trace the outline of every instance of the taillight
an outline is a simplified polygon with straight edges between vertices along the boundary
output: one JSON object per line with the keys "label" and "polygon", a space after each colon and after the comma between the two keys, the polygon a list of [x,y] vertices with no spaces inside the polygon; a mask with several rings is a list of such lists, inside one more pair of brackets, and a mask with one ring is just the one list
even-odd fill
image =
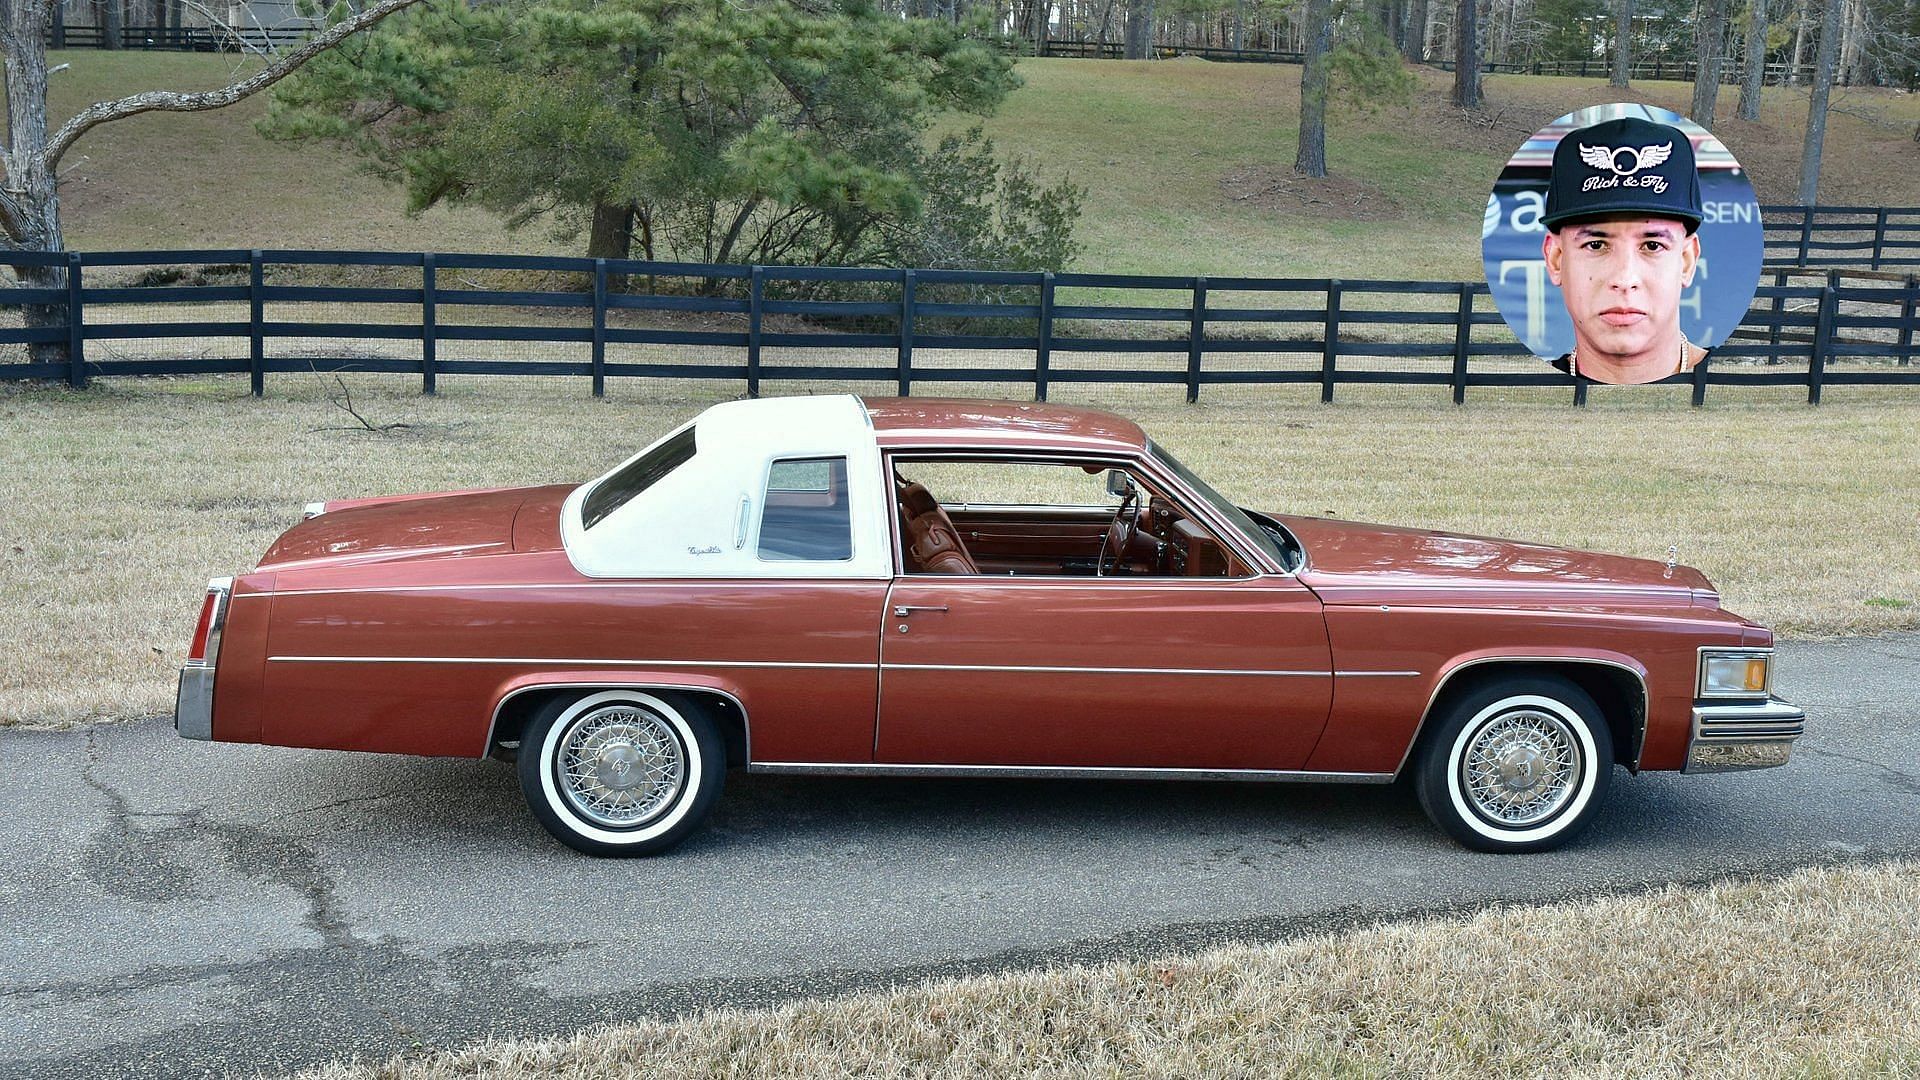
{"label": "taillight", "polygon": [[221,578],[210,581],[188,651],[187,662],[211,666],[217,658],[227,603],[231,588],[231,578]]}

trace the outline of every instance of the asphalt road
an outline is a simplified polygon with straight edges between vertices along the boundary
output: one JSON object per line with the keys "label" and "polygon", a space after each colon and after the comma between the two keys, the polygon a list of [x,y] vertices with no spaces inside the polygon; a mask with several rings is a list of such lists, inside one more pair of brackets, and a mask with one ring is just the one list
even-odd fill
{"label": "asphalt road", "polygon": [[1134,957],[1511,900],[1539,900],[1920,851],[1920,634],[1781,647],[1778,692],[1808,709],[1809,731],[1786,769],[1718,776],[1620,775],[1599,820],[1574,846],[1548,855],[1489,857],[1452,846],[1400,788],[1013,781],[841,780],[733,776],[711,826],[670,857],[632,861],[589,860],[551,842],[527,813],[505,765],[182,742],[164,719],[71,732],[0,732],[0,885],[8,931],[0,941],[0,1077],[219,1075],[466,1044],[489,1035],[538,1035],[712,1005],[747,1005],[1060,960]]}

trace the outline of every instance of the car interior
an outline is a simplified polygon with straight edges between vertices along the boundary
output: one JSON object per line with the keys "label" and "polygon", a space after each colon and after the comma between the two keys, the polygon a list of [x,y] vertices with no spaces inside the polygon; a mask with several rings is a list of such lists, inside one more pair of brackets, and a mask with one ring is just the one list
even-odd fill
{"label": "car interior", "polygon": [[[1141,476],[1121,466],[946,459],[920,461],[896,458],[893,465],[902,566],[910,574],[1078,577],[1237,577],[1252,574],[1246,563]],[[932,489],[937,483],[963,496],[941,500]]]}

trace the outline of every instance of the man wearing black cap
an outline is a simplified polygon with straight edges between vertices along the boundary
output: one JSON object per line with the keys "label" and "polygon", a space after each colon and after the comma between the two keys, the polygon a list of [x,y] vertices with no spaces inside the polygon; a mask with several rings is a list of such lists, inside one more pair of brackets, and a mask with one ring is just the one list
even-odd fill
{"label": "man wearing black cap", "polygon": [[1543,222],[1548,231],[1542,248],[1550,280],[1560,287],[1575,333],[1575,348],[1555,363],[1571,374],[1607,383],[1647,383],[1691,370],[1707,353],[1688,342],[1679,325],[1679,300],[1692,281],[1700,256],[1701,198],[1692,145],[1680,129],[1637,118],[1620,118],[1567,133],[1556,148]]}

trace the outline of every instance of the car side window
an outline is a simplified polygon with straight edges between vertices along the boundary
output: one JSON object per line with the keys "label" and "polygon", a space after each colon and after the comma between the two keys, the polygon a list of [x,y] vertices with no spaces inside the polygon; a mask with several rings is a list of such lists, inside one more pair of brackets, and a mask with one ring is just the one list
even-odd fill
{"label": "car side window", "polygon": [[1252,575],[1242,559],[1158,489],[1146,475],[1120,462],[914,456],[902,454],[890,458],[896,492],[900,567],[905,574],[972,575],[1061,578],[1238,578]]}
{"label": "car side window", "polygon": [[776,460],[770,465],[761,515],[758,554],[764,560],[842,561],[852,558],[851,518],[847,486],[847,465],[845,457]]}
{"label": "car side window", "polygon": [[598,483],[587,495],[582,505],[583,526],[590,529],[600,521],[691,459],[696,451],[696,427],[690,426]]}

